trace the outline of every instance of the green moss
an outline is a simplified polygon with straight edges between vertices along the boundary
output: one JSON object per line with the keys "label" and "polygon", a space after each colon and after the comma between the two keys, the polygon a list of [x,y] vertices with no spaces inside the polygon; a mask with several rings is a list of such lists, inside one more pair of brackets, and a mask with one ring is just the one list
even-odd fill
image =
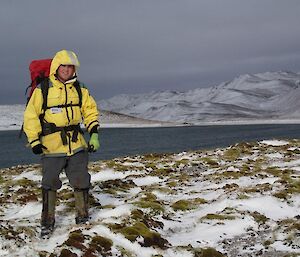
{"label": "green moss", "polygon": [[143,197],[141,197],[139,201],[133,203],[137,206],[141,208],[149,208],[151,209],[153,213],[159,213],[164,212],[164,205],[162,202],[158,201],[156,196],[152,193],[150,192],[146,192]]}
{"label": "green moss", "polygon": [[204,204],[208,202],[204,199],[202,198],[194,198],[193,201],[194,204]]}
{"label": "green moss", "polygon": [[68,249],[62,249],[61,253],[60,253],[59,257],[77,257],[78,255],[72,252]]}
{"label": "green moss", "polygon": [[75,206],[74,193],[73,191],[66,188],[65,189],[59,190],[57,193],[57,202],[60,203],[64,203],[68,210],[73,210]]}
{"label": "green moss", "polygon": [[108,160],[110,161],[106,161],[105,163],[108,168],[113,169],[117,171],[126,171],[130,170],[130,166],[124,165],[119,162],[115,160]]}
{"label": "green moss", "polygon": [[234,161],[238,159],[241,155],[241,153],[240,149],[236,148],[229,148],[231,149],[227,149],[223,154],[224,159],[228,161]]}
{"label": "green moss", "polygon": [[182,160],[177,160],[175,161],[175,165],[178,167],[181,165],[185,166],[189,164],[190,162],[190,160],[188,159],[180,159]]}
{"label": "green moss", "polygon": [[205,157],[201,158],[201,161],[210,166],[214,168],[219,167],[219,163],[215,160],[212,159],[208,157]]}
{"label": "green moss", "polygon": [[16,202],[24,203],[38,201],[38,197],[37,193],[33,190],[29,189],[23,187],[17,190],[15,195],[13,197],[13,201]]}
{"label": "green moss", "polygon": [[204,216],[200,219],[202,220],[204,219],[213,220],[234,220],[236,217],[232,215],[218,214],[208,214]]}
{"label": "green moss", "polygon": [[19,180],[15,180],[14,183],[13,181],[14,185],[18,185],[23,187],[27,186],[25,187],[33,187],[37,186],[37,182],[30,180],[26,178],[23,178]]}
{"label": "green moss", "polygon": [[82,233],[81,230],[75,230],[77,231],[72,231],[69,235],[69,237],[65,242],[64,244],[68,246],[70,246],[81,250],[85,250],[87,248],[83,245],[84,239],[85,241],[85,237]]}
{"label": "green moss", "polygon": [[114,179],[115,180],[110,180],[99,182],[97,184],[101,189],[105,190],[106,193],[116,194],[118,191],[125,192],[126,192],[132,188],[136,187],[136,185],[132,180],[128,180]]}
{"label": "green moss", "polygon": [[272,189],[272,185],[268,183],[266,183],[262,184],[256,185],[252,187],[248,187],[243,189],[242,192],[249,193],[261,193],[269,191],[273,190]]}
{"label": "green moss", "polygon": [[200,198],[195,198],[197,199],[181,200],[177,201],[170,206],[176,211],[180,210],[183,211],[192,210],[190,209],[198,208],[196,207],[200,204],[204,204],[208,202],[204,199]]}
{"label": "green moss", "polygon": [[14,229],[11,225],[7,224],[8,225],[0,225],[0,235],[6,239],[9,240],[13,240],[17,241],[21,240],[22,241],[20,237],[19,239],[19,232],[14,230]]}
{"label": "green moss", "polygon": [[58,201],[64,202],[71,201],[69,200],[74,198],[74,193],[73,191],[66,188],[63,189],[58,191],[57,192],[57,197]]}
{"label": "green moss", "polygon": [[222,188],[225,190],[231,190],[235,189],[239,187],[240,186],[235,183],[230,183],[232,184],[225,184]]}
{"label": "green moss", "polygon": [[145,168],[148,169],[156,170],[157,168],[156,164],[154,163],[147,163],[146,165],[145,163]]}
{"label": "green moss", "polygon": [[175,211],[182,210],[182,211],[191,210],[192,208],[192,207],[189,201],[187,200],[180,200],[176,202],[171,205],[171,206]]}
{"label": "green moss", "polygon": [[132,219],[137,220],[142,220],[144,216],[144,212],[143,211],[138,209],[135,209],[131,211],[131,215],[130,215]]}
{"label": "green moss", "polygon": [[279,183],[283,184],[285,187],[286,188],[273,194],[273,196],[274,196],[281,199],[287,199],[290,197],[294,194],[299,194],[300,192],[300,180],[291,178],[291,176],[283,175],[280,180],[276,181]]}
{"label": "green moss", "polygon": [[299,253],[289,253],[283,256],[284,257],[299,257]]}
{"label": "green moss", "polygon": [[108,205],[104,205],[103,204],[102,209],[114,209],[117,207],[115,205],[109,204]]}
{"label": "green moss", "polygon": [[276,167],[268,167],[263,171],[265,172],[272,175],[276,177],[280,177],[283,173],[284,172],[280,169]]}
{"label": "green moss", "polygon": [[4,183],[5,182],[6,182],[4,178],[0,175],[0,184]]}
{"label": "green moss", "polygon": [[135,257],[137,256],[133,253],[120,246],[116,246],[117,250],[120,252],[120,256],[125,257]]}
{"label": "green moss", "polygon": [[49,253],[45,251],[40,251],[39,253],[38,251],[38,256],[40,257],[44,257],[49,256]]}
{"label": "green moss", "polygon": [[153,216],[154,215],[145,214],[142,210],[138,209],[136,209],[132,211],[130,216],[131,222],[132,220],[135,222],[141,222],[145,224],[148,228],[161,228],[161,230],[164,226],[163,222],[158,221],[152,218]]}
{"label": "green moss", "polygon": [[118,193],[116,189],[110,188],[105,189],[105,188],[101,191],[104,193],[113,195],[117,195]]}
{"label": "green moss", "polygon": [[216,175],[220,176],[218,177],[224,178],[228,178],[237,179],[244,176],[244,174],[239,171],[225,171]]}
{"label": "green moss", "polygon": [[112,240],[109,239],[101,236],[94,236],[91,241],[90,246],[91,248],[95,248],[98,252],[104,253],[102,252],[107,252],[111,251],[111,246],[112,248],[113,244]]}
{"label": "green moss", "polygon": [[265,224],[268,220],[268,219],[265,215],[261,214],[258,212],[251,212],[250,214],[254,219],[257,223],[261,224]]}
{"label": "green moss", "polygon": [[151,184],[153,185],[146,186],[147,190],[151,191],[155,191],[160,192],[164,194],[172,194],[177,192],[176,189],[177,188],[170,188],[172,187],[165,185],[167,186],[163,186],[160,184]]}
{"label": "green moss", "polygon": [[30,238],[35,237],[37,233],[36,229],[35,227],[25,226],[19,226],[18,228],[17,226],[16,232],[19,234],[23,234]]}
{"label": "green moss", "polygon": [[243,200],[251,198],[247,195],[243,194],[238,194],[237,199]]}
{"label": "green moss", "polygon": [[164,167],[166,168],[161,168],[157,169],[157,168],[152,171],[151,170],[151,175],[160,177],[161,178],[166,177],[164,176],[168,176],[172,173],[176,172],[175,170],[169,167]]}
{"label": "green moss", "polygon": [[163,249],[165,249],[168,244],[168,241],[162,238],[160,234],[156,232],[151,231],[144,223],[140,222],[136,222],[134,225],[125,227],[119,230],[120,233],[124,235],[127,239],[133,242],[134,241],[139,237],[143,237],[144,241],[143,243],[139,243],[143,246],[148,247],[153,246],[157,246]]}
{"label": "green moss", "polygon": [[296,231],[300,231],[300,220],[292,219],[283,219],[285,220],[281,220],[279,223],[280,226],[285,228],[285,231],[288,232]]}
{"label": "green moss", "polygon": [[142,157],[142,161],[144,162],[151,161],[151,162],[164,159],[164,158],[168,157],[168,154],[160,153],[149,153],[151,154],[146,154],[143,156]]}
{"label": "green moss", "polygon": [[147,208],[152,209],[153,212],[156,213],[164,212],[164,208],[163,205],[158,202],[150,201],[150,202],[142,200],[138,201],[134,203],[137,207],[143,208]]}
{"label": "green moss", "polygon": [[176,187],[177,186],[177,182],[175,181],[169,181],[171,182],[167,182],[167,186],[172,187]]}
{"label": "green moss", "polygon": [[177,177],[178,182],[182,184],[183,185],[187,184],[192,178],[191,176],[185,173],[180,173]]}
{"label": "green moss", "polygon": [[272,244],[273,242],[271,240],[267,240],[263,242],[263,244],[266,248]]}
{"label": "green moss", "polygon": [[286,190],[281,190],[281,191],[274,193],[273,196],[280,199],[287,199],[288,198],[288,194]]}
{"label": "green moss", "polygon": [[212,248],[205,248],[203,249],[195,249],[194,252],[194,256],[197,257],[226,257],[226,256],[216,250]]}
{"label": "green moss", "polygon": [[248,164],[243,164],[241,168],[240,169],[241,172],[245,174],[250,174],[251,173],[251,169]]}
{"label": "green moss", "polygon": [[287,187],[287,192],[290,194],[295,194],[293,193],[297,194],[300,193],[300,179],[295,179],[297,180],[290,181],[290,182]]}
{"label": "green moss", "polygon": [[100,208],[102,207],[100,201],[96,198],[95,197],[93,194],[89,193],[89,205],[92,207]]}

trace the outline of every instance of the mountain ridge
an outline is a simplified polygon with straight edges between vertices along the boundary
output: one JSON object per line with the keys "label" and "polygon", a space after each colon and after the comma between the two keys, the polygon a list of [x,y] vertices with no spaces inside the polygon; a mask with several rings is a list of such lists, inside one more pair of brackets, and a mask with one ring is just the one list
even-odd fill
{"label": "mountain ridge", "polygon": [[140,94],[121,94],[105,100],[100,100],[98,103],[101,109],[113,111],[145,119],[197,124],[204,122],[211,122],[232,120],[235,121],[247,120],[284,119],[300,119],[300,115],[298,112],[300,105],[298,100],[300,97],[300,74],[286,71],[281,71],[277,72],[268,72],[262,73],[241,75],[230,81],[224,82],[216,86],[205,88],[197,88],[183,92],[170,90]]}

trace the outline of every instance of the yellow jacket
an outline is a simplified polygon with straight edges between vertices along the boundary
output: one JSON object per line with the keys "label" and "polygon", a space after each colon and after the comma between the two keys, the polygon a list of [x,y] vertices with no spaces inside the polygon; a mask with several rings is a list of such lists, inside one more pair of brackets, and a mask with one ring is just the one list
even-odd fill
{"label": "yellow jacket", "polygon": [[[58,80],[55,75],[58,68],[61,64],[68,65],[75,65],[76,69],[79,65],[77,57],[73,52],[62,50],[56,54],[52,61],[50,71],[49,80],[49,86],[47,102],[48,107],[45,113],[44,120],[49,123],[53,123],[58,127],[66,127],[72,125],[76,125],[83,122],[89,133],[94,126],[99,126],[98,117],[99,119],[99,114],[95,100],[90,95],[87,88],[82,84],[80,84],[82,95],[82,106],[69,106],[79,104],[79,98],[77,90],[73,85],[76,80],[76,77],[73,79],[63,83]],[[24,131],[32,148],[33,147],[41,142],[47,149],[43,151],[46,156],[70,156],[88,147],[81,133],[79,133],[77,142],[72,142],[73,131],[68,131],[67,144],[64,146],[61,136],[61,132],[57,132],[47,135],[41,135],[42,131],[42,128],[39,117],[42,112],[43,97],[41,88],[37,87],[34,91],[26,108],[24,114]],[[51,106],[58,106],[60,105],[64,105],[64,107],[55,107],[51,108]]]}

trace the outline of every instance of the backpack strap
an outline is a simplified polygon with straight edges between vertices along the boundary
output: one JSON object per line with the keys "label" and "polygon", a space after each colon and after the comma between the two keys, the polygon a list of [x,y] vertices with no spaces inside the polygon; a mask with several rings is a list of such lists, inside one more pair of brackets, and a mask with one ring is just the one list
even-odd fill
{"label": "backpack strap", "polygon": [[[39,117],[42,124],[43,123],[46,110],[53,107],[48,107],[48,96],[49,86],[50,82],[48,77],[44,78],[40,81],[40,85],[42,93],[43,99],[42,109],[42,113]],[[54,107],[64,107],[75,106],[79,106],[81,109],[82,103],[82,97],[81,84],[80,82],[76,80],[73,84],[78,94],[79,99],[79,103],[75,105],[76,104],[71,104],[56,106]]]}
{"label": "backpack strap", "polygon": [[77,80],[76,80],[73,85],[74,85],[74,86],[77,91],[79,98],[79,106],[81,109],[82,105],[82,98],[81,83]]}
{"label": "backpack strap", "polygon": [[42,110],[42,114],[39,116],[41,123],[43,122],[46,110],[47,110],[48,95],[49,87],[49,78],[43,78],[40,83],[41,87],[42,94],[43,98]]}

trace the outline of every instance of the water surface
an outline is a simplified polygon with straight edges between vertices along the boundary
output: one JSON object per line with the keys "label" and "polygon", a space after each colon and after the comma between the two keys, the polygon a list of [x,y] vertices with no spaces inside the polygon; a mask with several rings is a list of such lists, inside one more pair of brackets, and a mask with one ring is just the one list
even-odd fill
{"label": "water surface", "polygon": [[[97,153],[90,154],[90,160],[110,159],[116,157],[157,152],[159,153],[206,149],[228,146],[235,143],[245,141],[254,141],[266,139],[285,139],[300,138],[300,125],[295,125],[291,124],[285,125],[242,125],[208,126],[182,127],[160,128],[103,128],[100,132],[100,149]],[[23,164],[40,163],[40,157],[33,155],[30,148],[25,147],[27,142],[24,135],[20,140],[18,137],[18,131],[0,131],[0,168]]]}

